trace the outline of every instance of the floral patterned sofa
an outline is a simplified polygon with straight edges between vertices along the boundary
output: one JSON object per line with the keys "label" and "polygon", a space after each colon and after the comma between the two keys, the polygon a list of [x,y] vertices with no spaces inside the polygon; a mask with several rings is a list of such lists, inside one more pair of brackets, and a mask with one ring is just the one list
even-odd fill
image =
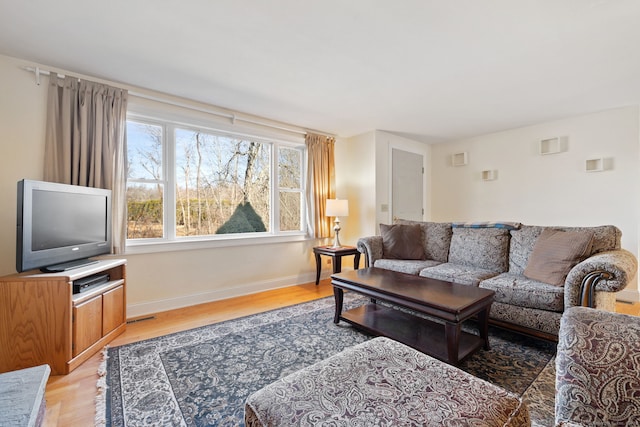
{"label": "floral patterned sofa", "polygon": [[561,330],[556,361],[556,379],[555,422],[560,426],[640,426],[640,318],[632,316],[581,307],[573,307],[566,310],[561,322]]}
{"label": "floral patterned sofa", "polygon": [[365,255],[365,265],[491,289],[497,293],[490,314],[492,323],[546,339],[557,340],[561,316],[567,308],[575,306],[589,306],[611,311],[615,310],[615,293],[625,288],[637,272],[637,261],[634,255],[621,248],[621,232],[617,227],[610,225],[590,227],[533,226],[516,223],[449,223],[399,220],[393,225],[380,224],[380,235],[360,238],[357,243],[358,250]]}

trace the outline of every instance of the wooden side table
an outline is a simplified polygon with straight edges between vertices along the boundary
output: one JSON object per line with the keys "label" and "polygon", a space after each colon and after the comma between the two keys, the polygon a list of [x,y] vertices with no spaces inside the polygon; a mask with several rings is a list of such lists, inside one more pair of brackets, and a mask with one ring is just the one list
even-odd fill
{"label": "wooden side table", "polygon": [[341,260],[343,256],[354,255],[354,267],[357,271],[359,267],[360,253],[354,246],[343,246],[336,248],[332,246],[320,246],[312,248],[315,255],[316,265],[316,279],[315,284],[318,286],[321,272],[321,256],[323,255],[332,257],[333,273],[341,273]]}

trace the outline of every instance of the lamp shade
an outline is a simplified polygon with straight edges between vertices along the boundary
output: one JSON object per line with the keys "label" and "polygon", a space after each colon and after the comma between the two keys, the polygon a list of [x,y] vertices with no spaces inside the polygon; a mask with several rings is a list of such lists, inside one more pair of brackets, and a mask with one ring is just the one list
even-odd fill
{"label": "lamp shade", "polygon": [[334,199],[326,199],[326,211],[325,215],[328,217],[343,217],[348,216],[349,212],[348,211],[348,200]]}

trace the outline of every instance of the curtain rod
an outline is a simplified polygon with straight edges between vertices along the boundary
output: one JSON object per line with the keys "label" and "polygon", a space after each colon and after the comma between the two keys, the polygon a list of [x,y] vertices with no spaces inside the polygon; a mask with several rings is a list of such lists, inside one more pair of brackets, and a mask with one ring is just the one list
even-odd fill
{"label": "curtain rod", "polygon": [[[128,93],[133,96],[170,105],[214,115],[230,119],[232,124],[234,124],[239,121],[265,127],[302,135],[310,133],[322,134],[331,137],[336,137],[334,135],[323,132],[305,129],[294,129],[284,126],[259,121],[241,117],[238,112],[222,112],[207,108],[195,106],[185,102],[180,102],[146,94],[144,93],[128,90]],[[25,66],[24,69],[35,74],[36,78],[36,84],[40,86],[40,75],[50,76],[52,72],[38,67],[33,67]],[[64,78],[66,74],[54,72]]]}

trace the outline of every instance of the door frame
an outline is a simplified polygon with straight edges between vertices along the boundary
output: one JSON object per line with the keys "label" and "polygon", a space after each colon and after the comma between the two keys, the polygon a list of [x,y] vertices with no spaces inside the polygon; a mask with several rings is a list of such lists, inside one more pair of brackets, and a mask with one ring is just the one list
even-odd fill
{"label": "door frame", "polygon": [[[395,149],[415,154],[422,156],[423,162],[423,175],[422,173],[423,180],[422,209],[422,220],[424,221],[428,211],[427,207],[428,187],[427,173],[428,171],[427,165],[428,159],[428,149],[422,150],[412,147],[410,147],[406,144],[401,144],[393,142],[389,142],[388,147],[388,168],[389,172],[388,177],[388,207],[387,220],[389,224],[393,224],[393,178],[394,174],[393,165],[393,150]],[[417,145],[422,143],[416,142]]]}

